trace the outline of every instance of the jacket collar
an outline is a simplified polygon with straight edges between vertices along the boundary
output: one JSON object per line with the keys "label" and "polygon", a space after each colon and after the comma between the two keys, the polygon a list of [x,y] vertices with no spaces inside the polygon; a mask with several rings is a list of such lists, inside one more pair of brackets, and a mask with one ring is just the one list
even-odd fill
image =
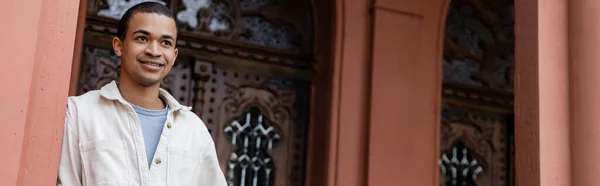
{"label": "jacket collar", "polygon": [[[100,89],[100,95],[107,99],[112,100],[117,100],[122,102],[123,103],[127,103],[121,95],[117,85],[118,83],[117,81],[113,80],[113,81],[107,84]],[[164,98],[167,103],[170,110],[181,110],[187,111],[191,110],[191,107],[181,105],[180,103],[165,90],[161,88],[159,90],[159,94]]]}

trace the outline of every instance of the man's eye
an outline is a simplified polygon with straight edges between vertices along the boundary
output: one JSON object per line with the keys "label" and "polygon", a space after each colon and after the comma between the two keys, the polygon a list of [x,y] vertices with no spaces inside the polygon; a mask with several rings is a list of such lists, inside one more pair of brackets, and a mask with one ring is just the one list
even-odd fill
{"label": "man's eye", "polygon": [[143,36],[140,36],[136,38],[136,40],[141,41],[147,41],[147,38]]}
{"label": "man's eye", "polygon": [[167,46],[171,46],[173,44],[169,41],[163,41],[163,45]]}

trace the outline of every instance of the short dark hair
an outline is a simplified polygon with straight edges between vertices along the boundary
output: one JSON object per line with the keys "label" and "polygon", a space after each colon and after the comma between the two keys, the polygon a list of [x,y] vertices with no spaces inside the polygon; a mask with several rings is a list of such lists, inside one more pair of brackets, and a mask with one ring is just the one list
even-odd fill
{"label": "short dark hair", "polygon": [[142,2],[132,7],[125,12],[118,24],[117,33],[117,37],[118,37],[122,40],[124,40],[128,27],[128,25],[133,16],[138,13],[154,13],[172,18],[175,22],[175,19],[172,13],[169,8],[168,8],[164,5],[160,3],[154,2]]}

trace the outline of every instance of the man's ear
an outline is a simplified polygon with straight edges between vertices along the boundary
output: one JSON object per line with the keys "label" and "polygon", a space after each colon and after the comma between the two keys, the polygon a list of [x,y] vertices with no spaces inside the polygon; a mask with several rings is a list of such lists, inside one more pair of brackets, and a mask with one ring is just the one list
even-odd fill
{"label": "man's ear", "polygon": [[116,55],[120,57],[121,57],[122,53],[123,44],[122,40],[117,37],[113,37],[112,42],[113,49]]}
{"label": "man's ear", "polygon": [[174,49],[174,53],[173,66],[175,64],[178,54],[179,50],[176,48]]}

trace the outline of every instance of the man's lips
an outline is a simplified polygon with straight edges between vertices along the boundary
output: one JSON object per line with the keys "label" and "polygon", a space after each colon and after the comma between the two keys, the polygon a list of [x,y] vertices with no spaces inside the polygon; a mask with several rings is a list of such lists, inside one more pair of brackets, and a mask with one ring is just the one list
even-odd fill
{"label": "man's lips", "polygon": [[161,67],[165,65],[164,63],[153,61],[143,60],[139,60],[140,63],[149,65],[154,66]]}

